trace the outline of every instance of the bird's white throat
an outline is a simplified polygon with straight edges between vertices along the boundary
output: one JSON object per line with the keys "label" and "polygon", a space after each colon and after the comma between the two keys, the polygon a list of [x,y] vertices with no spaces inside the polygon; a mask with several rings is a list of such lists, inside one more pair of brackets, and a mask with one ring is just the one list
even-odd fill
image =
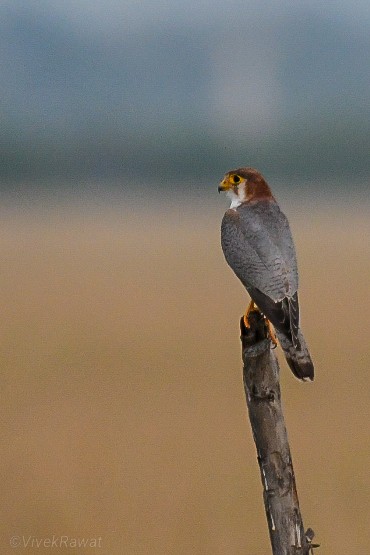
{"label": "bird's white throat", "polygon": [[242,204],[242,201],[238,195],[231,189],[229,189],[226,193],[226,194],[231,200],[230,210],[231,209],[235,209]]}

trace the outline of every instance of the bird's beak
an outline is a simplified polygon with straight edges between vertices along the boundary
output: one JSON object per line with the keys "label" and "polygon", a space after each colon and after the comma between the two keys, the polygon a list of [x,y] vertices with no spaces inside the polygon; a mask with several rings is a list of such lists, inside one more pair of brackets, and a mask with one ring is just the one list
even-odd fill
{"label": "bird's beak", "polygon": [[230,184],[225,178],[220,184],[218,187],[218,192],[226,191],[230,189]]}

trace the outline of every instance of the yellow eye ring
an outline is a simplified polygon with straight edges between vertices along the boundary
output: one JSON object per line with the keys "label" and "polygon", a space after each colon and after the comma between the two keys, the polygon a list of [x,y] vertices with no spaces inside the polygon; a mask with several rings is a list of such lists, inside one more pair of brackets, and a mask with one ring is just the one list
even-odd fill
{"label": "yellow eye ring", "polygon": [[233,183],[235,184],[239,184],[241,180],[241,178],[237,175],[235,175],[231,178],[233,179]]}

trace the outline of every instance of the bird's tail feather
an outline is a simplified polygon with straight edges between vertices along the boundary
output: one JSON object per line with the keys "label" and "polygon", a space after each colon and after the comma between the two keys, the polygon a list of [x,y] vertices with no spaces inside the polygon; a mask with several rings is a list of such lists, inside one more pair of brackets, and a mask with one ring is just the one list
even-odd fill
{"label": "bird's tail feather", "polygon": [[300,329],[298,329],[297,337],[298,343],[297,347],[294,347],[292,340],[284,334],[276,330],[277,337],[284,352],[287,362],[293,373],[298,379],[305,380],[314,380],[314,367],[305,341],[302,333]]}

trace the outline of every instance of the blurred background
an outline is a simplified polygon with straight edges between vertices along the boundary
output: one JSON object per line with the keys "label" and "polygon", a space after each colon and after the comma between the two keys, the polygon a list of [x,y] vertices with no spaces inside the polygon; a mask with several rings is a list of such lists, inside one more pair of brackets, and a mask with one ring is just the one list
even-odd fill
{"label": "blurred background", "polygon": [[219,242],[219,226],[228,201],[216,194],[219,180],[226,171],[245,164],[261,169],[290,221],[299,257],[302,323],[318,375],[314,384],[302,384],[293,378],[280,354],[283,399],[304,523],[315,530],[321,553],[365,554],[368,544],[369,502],[368,470],[369,464],[368,402],[370,229],[369,188],[370,110],[370,11],[369,2],[261,1],[200,2],[5,0],[0,5],[0,59],[1,77],[0,178],[1,412],[2,490],[0,539],[2,553],[12,552],[11,538],[29,553],[41,551],[30,540],[64,536],[92,541],[86,551],[114,554],[264,554],[270,551],[257,461],[244,401],[238,321],[249,299],[224,261]]}

